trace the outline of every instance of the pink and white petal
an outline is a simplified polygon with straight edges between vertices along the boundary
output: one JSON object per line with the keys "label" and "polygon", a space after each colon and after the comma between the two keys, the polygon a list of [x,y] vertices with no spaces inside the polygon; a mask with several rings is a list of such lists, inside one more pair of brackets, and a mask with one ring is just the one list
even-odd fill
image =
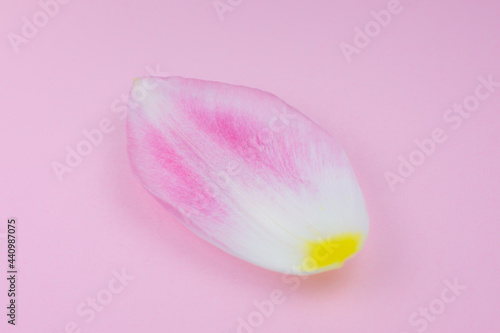
{"label": "pink and white petal", "polygon": [[368,231],[368,218],[361,190],[344,151],[328,134],[302,114],[272,94],[255,89],[227,84],[175,77],[136,79],[131,94],[127,125],[128,149],[132,168],[145,187],[167,208],[174,211],[182,222],[195,233],[231,254],[255,264],[278,272],[310,274],[338,267],[343,263],[335,262],[309,270],[303,268],[303,261],[308,258],[308,245],[336,235],[357,234],[361,235],[356,251],[360,250]]}

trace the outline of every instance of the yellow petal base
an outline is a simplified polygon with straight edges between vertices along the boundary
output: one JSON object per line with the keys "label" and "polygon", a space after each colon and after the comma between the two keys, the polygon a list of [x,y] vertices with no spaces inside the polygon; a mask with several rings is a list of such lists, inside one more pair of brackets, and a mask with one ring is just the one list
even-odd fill
{"label": "yellow petal base", "polygon": [[362,235],[359,233],[345,233],[331,238],[314,241],[310,241],[306,243],[307,254],[303,266],[303,270],[308,272],[322,269],[332,265],[332,268],[341,267],[345,260],[349,258],[359,250],[362,240]]}

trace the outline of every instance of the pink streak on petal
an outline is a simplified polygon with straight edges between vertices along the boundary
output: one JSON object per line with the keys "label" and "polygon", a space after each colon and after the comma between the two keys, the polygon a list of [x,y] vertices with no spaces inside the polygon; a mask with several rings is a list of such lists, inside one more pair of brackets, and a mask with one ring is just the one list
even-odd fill
{"label": "pink streak on petal", "polygon": [[[183,108],[183,112],[195,123],[198,129],[210,135],[214,141],[236,153],[245,160],[245,164],[252,167],[254,172],[265,178],[276,178],[288,186],[294,186],[302,183],[303,181],[296,165],[293,153],[294,146],[287,146],[286,137],[291,134],[285,132],[294,130],[289,127],[279,134],[269,130],[269,125],[260,120],[259,116],[269,116],[269,110],[262,110],[262,114],[249,114],[227,106],[218,105],[216,110],[210,109],[204,104],[205,100],[191,100],[183,99],[179,104]],[[267,98],[272,95],[262,93],[252,88],[252,94],[262,94],[261,98]],[[266,143],[264,136],[271,134],[273,139]]]}

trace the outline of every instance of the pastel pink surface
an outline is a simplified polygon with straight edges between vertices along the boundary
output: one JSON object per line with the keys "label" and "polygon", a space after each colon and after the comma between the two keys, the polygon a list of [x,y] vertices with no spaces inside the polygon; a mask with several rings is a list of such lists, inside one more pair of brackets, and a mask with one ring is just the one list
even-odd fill
{"label": "pastel pink surface", "polygon": [[[40,9],[37,1],[4,1],[0,15],[0,50],[2,118],[0,125],[0,233],[5,233],[7,217],[16,216],[19,222],[19,303],[17,327],[11,328],[2,313],[1,331],[61,333],[73,320],[83,332],[236,332],[239,317],[246,318],[256,309],[254,303],[269,299],[272,291],[279,288],[286,298],[255,332],[418,332],[407,318],[440,297],[446,280],[457,280],[468,288],[428,325],[427,332],[499,332],[498,307],[500,296],[499,242],[500,158],[499,154],[500,88],[454,130],[442,117],[446,110],[475,92],[479,75],[500,81],[499,55],[500,5],[493,1],[400,1],[404,9],[348,64],[338,46],[342,41],[353,43],[353,26],[363,26],[372,19],[370,12],[387,8],[387,1],[317,1],[310,5],[300,1],[244,1],[220,21],[210,1],[70,1],[16,54],[7,39],[8,32],[20,33],[23,16],[30,17]],[[310,277],[292,291],[293,283],[281,276],[236,259],[193,235],[154,201],[133,176],[127,159],[123,105],[133,78],[151,74],[148,66],[163,76],[170,74],[248,86],[271,92],[305,114],[339,141],[348,155],[366,199],[371,225],[366,247],[340,270]],[[431,138],[434,128],[441,128],[447,139],[392,193],[383,174],[397,171],[399,154],[406,158],[418,147],[413,141]],[[85,137],[82,131],[96,128],[108,118],[108,132],[87,157],[59,182],[50,163],[64,161],[67,145],[74,149]],[[76,313],[79,305],[108,287],[114,271],[124,269],[135,278],[88,322]],[[6,279],[0,279],[0,303],[6,304]],[[6,271],[5,239],[1,238],[1,271]]]}

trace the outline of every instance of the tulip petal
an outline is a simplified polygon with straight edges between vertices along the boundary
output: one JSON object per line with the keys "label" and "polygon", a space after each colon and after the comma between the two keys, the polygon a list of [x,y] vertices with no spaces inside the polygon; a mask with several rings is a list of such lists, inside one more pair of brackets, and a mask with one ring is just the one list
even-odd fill
{"label": "tulip petal", "polygon": [[135,80],[131,93],[127,123],[128,151],[132,168],[146,189],[171,211],[193,232],[227,252],[254,264],[274,271],[293,274],[312,274],[343,266],[343,262],[361,249],[368,232],[368,218],[362,194],[348,159],[339,144],[327,133],[302,114],[272,94],[246,87],[177,77],[160,78],[146,77]]}

